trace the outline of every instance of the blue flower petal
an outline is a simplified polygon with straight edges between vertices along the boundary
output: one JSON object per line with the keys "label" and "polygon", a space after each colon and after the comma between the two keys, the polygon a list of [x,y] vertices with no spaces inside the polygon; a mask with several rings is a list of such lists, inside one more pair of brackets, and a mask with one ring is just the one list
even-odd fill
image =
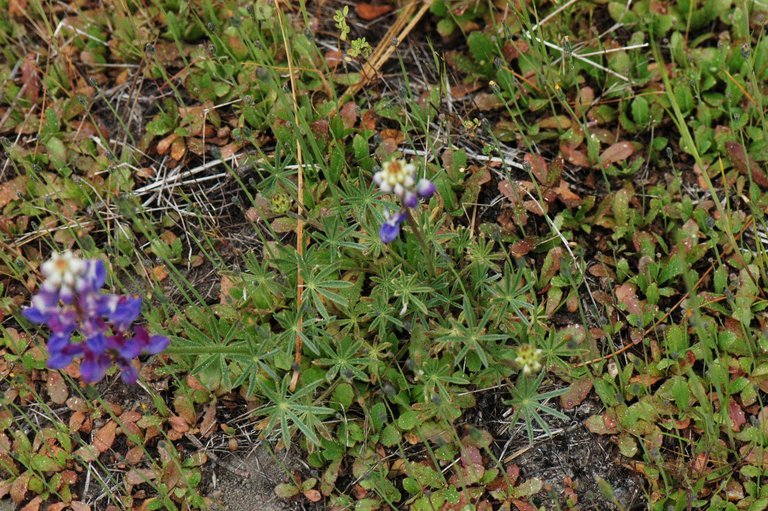
{"label": "blue flower petal", "polygon": [[85,342],[88,349],[95,355],[100,355],[104,353],[107,348],[107,340],[105,336],[101,333],[96,334],[87,338]]}
{"label": "blue flower petal", "polygon": [[404,194],[403,199],[403,205],[409,208],[415,208],[418,204],[418,196],[414,193],[409,191]]}
{"label": "blue flower petal", "polygon": [[28,307],[22,310],[22,314],[25,318],[34,323],[38,324],[42,324],[47,323],[49,317],[49,313],[44,312],[38,308],[32,307]]}
{"label": "blue flower petal", "polygon": [[81,379],[86,383],[94,383],[103,379],[110,364],[110,357],[105,355],[95,355],[87,353],[80,366]]}
{"label": "blue flower petal", "polygon": [[436,188],[435,184],[431,181],[427,179],[421,179],[416,186],[416,190],[419,197],[423,199],[428,199],[436,192]]}
{"label": "blue flower petal", "polygon": [[66,347],[70,345],[70,335],[65,333],[60,334],[52,334],[49,338],[47,345],[47,348],[50,354],[63,351]]}
{"label": "blue flower petal", "polygon": [[135,384],[138,378],[138,372],[135,366],[128,361],[118,360],[117,364],[121,371],[121,378],[125,384]]}
{"label": "blue flower petal", "polygon": [[162,352],[169,346],[170,342],[168,338],[164,336],[156,335],[152,335],[149,340],[148,344],[143,351],[144,353],[154,355]]}
{"label": "blue flower petal", "polygon": [[68,366],[72,361],[74,357],[72,354],[65,353],[63,350],[59,352],[51,353],[48,359],[46,364],[49,369],[62,369]]}
{"label": "blue flower petal", "polygon": [[120,296],[118,302],[115,304],[114,309],[111,313],[107,314],[108,319],[115,324],[118,328],[127,329],[134,322],[141,312],[142,299],[137,297]]}
{"label": "blue flower petal", "polygon": [[380,229],[380,237],[383,243],[389,243],[395,240],[399,236],[400,230],[400,225],[407,217],[408,213],[403,210],[393,213],[387,212],[385,220]]}
{"label": "blue flower petal", "polygon": [[382,224],[380,231],[380,237],[383,243],[389,243],[395,240],[399,236],[400,230],[400,225],[397,223],[393,225],[387,222]]}

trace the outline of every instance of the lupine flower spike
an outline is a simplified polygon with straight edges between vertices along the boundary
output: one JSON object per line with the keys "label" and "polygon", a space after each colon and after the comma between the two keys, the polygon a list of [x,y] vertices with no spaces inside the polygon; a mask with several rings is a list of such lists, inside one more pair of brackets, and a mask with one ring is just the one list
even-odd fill
{"label": "lupine flower spike", "polygon": [[385,220],[380,229],[380,238],[385,243],[390,243],[398,237],[400,232],[400,226],[408,217],[408,210],[417,207],[420,199],[428,199],[437,191],[434,183],[427,179],[416,180],[416,170],[414,165],[402,159],[393,159],[383,164],[381,170],[375,173],[373,179],[383,193],[392,193],[400,199],[402,207],[396,213],[388,212]]}
{"label": "lupine flower spike", "polygon": [[[47,325],[51,332],[47,345],[50,356],[46,365],[52,369],[63,369],[77,358],[81,358],[80,371],[82,380],[87,383],[99,382],[113,363],[121,370],[121,377],[125,383],[135,383],[139,374],[133,360],[141,354],[156,354],[162,352],[170,342],[165,336],[151,335],[142,326],[133,326],[141,311],[141,298],[102,293],[101,289],[106,280],[106,271],[103,262],[97,259],[81,261],[70,252],[54,254],[41,268],[45,280],[37,294],[32,298],[31,305],[23,311],[23,315],[34,323]],[[72,338],[77,332],[80,342]]]}
{"label": "lupine flower spike", "polygon": [[541,370],[542,366],[540,360],[542,351],[529,344],[526,344],[519,347],[517,356],[515,360],[523,373],[527,375]]}

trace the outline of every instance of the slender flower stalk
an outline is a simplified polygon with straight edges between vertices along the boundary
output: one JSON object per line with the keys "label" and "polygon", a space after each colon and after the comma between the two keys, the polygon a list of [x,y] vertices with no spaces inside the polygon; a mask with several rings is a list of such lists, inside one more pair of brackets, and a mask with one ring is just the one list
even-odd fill
{"label": "slender flower stalk", "polygon": [[47,345],[50,356],[46,365],[52,369],[63,369],[76,359],[81,357],[80,372],[82,380],[87,383],[99,382],[113,363],[119,368],[124,382],[131,384],[136,382],[139,373],[133,360],[141,354],[156,354],[161,352],[170,344],[167,337],[156,335],[150,335],[144,327],[133,325],[141,312],[141,298],[124,295],[104,294],[101,290],[106,281],[106,272],[103,262],[97,259],[82,260],[68,252],[54,253],[51,259],[43,264],[41,268],[45,280],[37,294],[32,298],[30,307],[24,309],[23,315],[33,323],[46,324],[51,332]]}

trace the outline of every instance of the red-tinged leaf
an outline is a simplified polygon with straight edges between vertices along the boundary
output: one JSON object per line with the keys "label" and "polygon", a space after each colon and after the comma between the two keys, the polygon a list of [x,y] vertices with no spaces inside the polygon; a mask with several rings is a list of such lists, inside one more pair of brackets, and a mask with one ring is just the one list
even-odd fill
{"label": "red-tinged leaf", "polygon": [[610,419],[607,419],[607,415],[592,415],[584,423],[586,428],[591,432],[595,434],[605,435],[606,434],[614,434],[618,433],[615,422]]}
{"label": "red-tinged leaf", "polygon": [[59,502],[59,503],[50,504],[46,509],[46,511],[62,511],[67,507],[66,503]]}
{"label": "red-tinged leaf", "polygon": [[325,58],[326,62],[330,69],[334,69],[336,67],[344,61],[344,52],[337,50],[331,50],[325,53]]}
{"label": "red-tinged leaf", "polygon": [[46,386],[48,394],[52,402],[59,405],[65,403],[69,394],[66,382],[58,371],[49,371]]}
{"label": "red-tinged leaf", "polygon": [[473,97],[473,101],[477,109],[481,111],[488,111],[497,110],[505,106],[504,100],[495,94],[482,92],[477,94]]}
{"label": "red-tinged leaf", "polygon": [[357,484],[353,486],[352,491],[354,496],[356,500],[360,500],[364,498],[365,498],[368,493],[368,491],[360,485],[358,484]]}
{"label": "red-tinged leaf", "polygon": [[179,137],[174,140],[171,145],[170,150],[170,154],[171,158],[177,161],[180,161],[186,153],[186,143],[184,138]]}
{"label": "red-tinged leaf", "polygon": [[450,91],[451,95],[454,99],[461,99],[478,90],[483,87],[480,82],[473,82],[468,84],[459,84],[452,86]]}
{"label": "red-tinged leaf", "polygon": [[152,274],[158,282],[162,282],[167,278],[169,274],[167,269],[162,265],[155,265],[151,270]]}
{"label": "red-tinged leaf", "polygon": [[80,411],[78,411],[73,413],[70,417],[69,422],[69,429],[71,433],[78,432],[86,421],[86,414]]}
{"label": "red-tinged leaf", "polygon": [[88,463],[92,462],[97,460],[100,454],[97,448],[93,445],[86,445],[79,448],[73,452],[74,455],[79,457],[83,462]]}
{"label": "red-tinged leaf", "polygon": [[470,445],[466,445],[462,448],[461,457],[461,461],[464,466],[481,465],[482,467],[483,463],[482,456],[480,452],[476,447]]}
{"label": "red-tinged leaf", "polygon": [[480,192],[483,185],[489,183],[492,179],[490,171],[487,167],[479,167],[473,165],[469,167],[470,176],[465,180],[464,187],[464,192],[462,196],[462,203],[467,206],[477,204]]}
{"label": "red-tinged leaf", "polygon": [[159,155],[164,155],[168,153],[173,143],[179,136],[179,135],[172,133],[160,140],[157,144],[156,150]]}
{"label": "red-tinged leaf", "polygon": [[12,483],[10,480],[3,480],[5,481],[0,481],[0,499],[2,499],[6,497],[10,492]]}
{"label": "red-tinged leaf", "polygon": [[363,2],[355,4],[355,11],[358,16],[365,21],[370,21],[378,18],[390,12],[395,8],[391,5],[377,5]]}
{"label": "red-tinged leaf", "polygon": [[181,416],[174,415],[167,419],[172,429],[179,433],[186,433],[189,429],[189,423]]}
{"label": "red-tinged leaf", "polygon": [[515,204],[519,201],[519,195],[516,189],[509,180],[505,179],[498,183],[497,187],[502,194]]}
{"label": "red-tinged leaf", "polygon": [[529,48],[529,44],[524,40],[521,39],[514,42],[510,41],[507,42],[502,49],[502,53],[507,62],[511,62],[513,60],[518,58],[520,54],[528,53]]}
{"label": "red-tinged leaf", "polygon": [[91,511],[91,506],[81,501],[72,501],[70,504],[72,511]]}
{"label": "red-tinged leaf", "polygon": [[509,248],[510,253],[513,257],[518,258],[523,257],[532,251],[536,247],[536,242],[534,238],[528,237],[524,239],[516,242],[512,244]]}
{"label": "red-tinged leaf", "polygon": [[340,112],[341,119],[343,124],[346,129],[350,129],[354,128],[357,122],[358,118],[358,106],[354,101],[350,101],[345,103]]}
{"label": "red-tinged leaf", "polygon": [[117,424],[115,421],[111,420],[94,433],[93,446],[97,449],[100,454],[110,449],[115,440]]}
{"label": "red-tinged leaf", "polygon": [[25,58],[22,64],[21,69],[22,80],[24,95],[25,98],[34,103],[38,100],[40,93],[40,85],[39,70],[36,63],[34,54],[30,53]]}
{"label": "red-tinged leaf", "polygon": [[215,431],[216,427],[217,400],[214,398],[207,406],[203,417],[199,426],[200,434],[203,438],[207,438],[209,436]]}
{"label": "red-tinged leaf", "polygon": [[361,123],[361,127],[368,130],[375,131],[376,129],[376,113],[372,110],[366,110],[362,116]]}
{"label": "red-tinged leaf", "polygon": [[31,472],[24,472],[15,479],[12,484],[10,490],[10,495],[13,501],[17,504],[19,504],[25,500],[25,497],[28,490],[28,487],[31,476]]}
{"label": "red-tinged leaf", "polygon": [[20,511],[38,511],[43,501],[41,496],[37,496],[34,498],[23,507],[18,510]]}
{"label": "red-tinged leaf", "polygon": [[284,499],[288,499],[298,494],[300,490],[296,485],[287,483],[281,483],[276,486],[274,490],[275,494],[279,497]]}
{"label": "red-tinged leaf", "polygon": [[511,485],[514,486],[519,478],[520,472],[520,468],[515,464],[510,464],[506,470],[507,476]]}
{"label": "red-tinged leaf", "polygon": [[600,156],[600,162],[603,167],[626,160],[636,151],[632,143],[627,141],[622,141],[614,144],[607,148]]}
{"label": "red-tinged leaf", "polygon": [[768,188],[768,177],[752,156],[746,153],[743,145],[733,141],[729,141],[725,143],[725,148],[731,161],[736,169],[741,173],[748,176],[750,175],[755,183],[764,188]]}
{"label": "red-tinged leaf", "polygon": [[645,374],[641,374],[635,375],[630,378],[630,383],[639,383],[644,386],[649,387],[653,385],[663,378],[659,377],[661,376],[656,376],[643,373]]}
{"label": "red-tinged leaf", "polygon": [[27,0],[9,0],[8,4],[8,13],[9,17],[23,17],[28,18],[29,14],[27,13],[28,5]]}
{"label": "red-tinged leaf", "polygon": [[320,119],[311,123],[310,128],[314,138],[320,141],[327,142],[329,139],[330,131],[329,122],[325,119]]}
{"label": "red-tinged leaf", "polygon": [[189,374],[191,375],[187,375],[186,383],[192,390],[199,391],[203,391],[207,392],[207,389],[205,387],[196,376]]}
{"label": "red-tinged leaf", "polygon": [[314,502],[319,502],[322,498],[321,494],[318,490],[314,489],[310,489],[303,492],[304,496],[311,502],[316,503]]}
{"label": "red-tinged leaf", "polygon": [[739,403],[735,399],[731,398],[729,400],[729,416],[731,420],[731,429],[736,432],[740,431],[742,426],[746,423],[746,417],[744,411]]}
{"label": "red-tinged leaf", "polygon": [[76,397],[70,397],[66,402],[67,407],[71,410],[74,411],[86,412],[88,410],[88,406],[86,402],[82,398]]}
{"label": "red-tinged leaf", "polygon": [[[195,424],[197,417],[194,403],[192,401],[188,396],[181,394],[174,399],[174,408],[177,414],[185,420],[188,425],[192,425]],[[224,286],[224,279],[228,279],[225,275],[222,278],[222,286]]]}
{"label": "red-tinged leaf", "polygon": [[615,292],[618,301],[625,306],[630,314],[642,314],[643,308],[639,298],[637,296],[636,291],[637,287],[633,284],[629,283],[625,283],[616,287]]}
{"label": "red-tinged leaf", "polygon": [[130,486],[142,484],[152,480],[156,479],[158,474],[155,470],[149,469],[132,469],[125,473],[125,482]]}
{"label": "red-tinged leaf", "polygon": [[127,451],[125,455],[125,459],[128,464],[134,465],[139,463],[144,457],[144,448],[141,446],[135,446]]}
{"label": "red-tinged leaf", "polygon": [[728,501],[733,502],[737,502],[742,500],[745,496],[744,489],[742,485],[737,481],[731,478],[726,484],[726,496]]}
{"label": "red-tinged leaf", "polygon": [[564,115],[555,115],[543,119],[539,121],[538,126],[543,129],[557,129],[566,130],[571,127],[571,119]]}
{"label": "red-tinged leaf", "polygon": [[576,147],[566,144],[560,144],[560,151],[567,162],[573,166],[582,167],[589,167],[590,163],[586,153]]}
{"label": "red-tinged leaf", "polygon": [[404,134],[402,131],[395,129],[382,129],[380,133],[383,141],[389,141],[396,146],[398,146],[403,143],[406,139]]}
{"label": "red-tinged leaf", "polygon": [[537,508],[531,504],[521,500],[517,499],[512,499],[512,502],[515,507],[518,511],[537,511]]}
{"label": "red-tinged leaf", "polygon": [[580,117],[588,110],[590,109],[595,100],[595,93],[593,88],[588,86],[579,88],[579,91],[576,99],[575,110],[577,116]]}
{"label": "red-tinged leaf", "polygon": [[697,177],[697,185],[702,189],[707,189],[707,183],[703,176],[703,173],[708,171],[709,166],[705,164],[703,170],[699,167],[697,163],[694,163],[693,168],[694,173]]}
{"label": "red-tinged leaf", "polygon": [[571,410],[583,402],[589,394],[592,388],[593,383],[593,379],[591,376],[587,376],[572,383],[567,391],[560,398],[561,407],[565,410]]}
{"label": "red-tinged leaf", "polygon": [[229,160],[235,157],[235,156],[242,147],[243,146],[239,143],[232,142],[223,146],[220,150],[221,158],[223,160]]}
{"label": "red-tinged leaf", "polygon": [[559,185],[553,189],[560,201],[569,209],[580,206],[582,203],[582,199],[578,195],[571,191],[567,182],[563,180],[561,180]]}
{"label": "red-tinged leaf", "polygon": [[544,158],[537,154],[531,153],[527,153],[524,157],[524,161],[528,164],[533,175],[539,183],[546,186],[548,185],[547,172],[548,166]]}
{"label": "red-tinged leaf", "polygon": [[1,184],[0,185],[0,209],[4,208],[9,202],[16,200],[20,200],[26,192],[26,186],[29,178],[25,175],[20,175]]}

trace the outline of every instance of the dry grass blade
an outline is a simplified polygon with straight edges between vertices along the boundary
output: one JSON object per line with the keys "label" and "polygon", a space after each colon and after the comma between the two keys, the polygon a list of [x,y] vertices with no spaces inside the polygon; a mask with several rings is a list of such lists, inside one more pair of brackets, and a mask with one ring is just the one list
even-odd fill
{"label": "dry grass blade", "polygon": [[338,108],[353,97],[364,87],[379,74],[379,71],[399,45],[408,35],[429,9],[430,5],[427,1],[416,11],[418,0],[413,0],[403,7],[394,23],[379,42],[368,60],[363,66],[360,81],[348,87],[337,107]]}
{"label": "dry grass blade", "polygon": [[[298,202],[297,216],[297,236],[296,247],[299,258],[303,256],[304,247],[303,232],[303,222],[302,218],[303,212],[303,159],[301,142],[298,137],[296,141],[297,161],[297,174],[298,178],[297,185]],[[284,26],[284,20],[280,1],[276,0],[276,10],[278,17],[288,64],[294,112],[294,121],[297,127],[301,125],[300,120],[293,61]],[[299,370],[303,345],[300,321],[295,340],[295,353],[294,368],[289,388],[292,393],[295,389],[300,375]],[[297,265],[297,311],[301,312],[303,293],[303,278],[301,272],[301,268]]]}

